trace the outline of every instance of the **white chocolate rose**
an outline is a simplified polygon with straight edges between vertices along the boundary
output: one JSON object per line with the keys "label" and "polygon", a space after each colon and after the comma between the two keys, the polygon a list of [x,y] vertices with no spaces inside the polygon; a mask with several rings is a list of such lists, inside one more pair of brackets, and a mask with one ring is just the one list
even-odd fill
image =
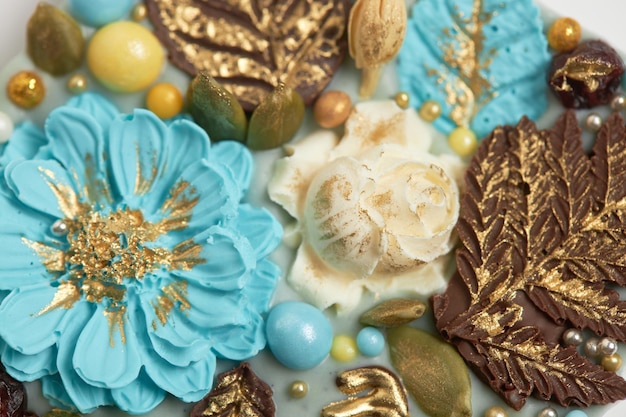
{"label": "white chocolate rose", "polygon": [[446,282],[444,271],[446,256],[453,247],[453,230],[458,217],[459,195],[456,179],[464,167],[459,159],[452,156],[435,156],[427,152],[433,134],[428,125],[421,122],[412,110],[401,110],[392,102],[369,102],[356,108],[346,125],[346,136],[340,141],[331,132],[315,133],[292,147],[292,155],[277,161],[273,178],[269,184],[270,197],[282,205],[298,222],[297,229],[303,239],[289,277],[290,284],[306,298],[322,309],[334,305],[341,311],[356,307],[365,289],[380,295],[428,295],[444,286]]}

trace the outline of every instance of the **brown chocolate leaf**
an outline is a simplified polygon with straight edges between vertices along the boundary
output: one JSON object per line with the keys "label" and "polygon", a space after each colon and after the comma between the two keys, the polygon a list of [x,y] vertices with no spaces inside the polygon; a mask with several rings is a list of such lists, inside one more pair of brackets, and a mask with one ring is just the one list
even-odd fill
{"label": "brown chocolate leaf", "polygon": [[195,405],[190,412],[190,417],[275,417],[275,406],[272,399],[273,393],[270,387],[251,370],[247,362],[242,362],[237,368],[219,375],[217,384],[210,393]]}
{"label": "brown chocolate leaf", "polygon": [[607,119],[598,135],[590,157],[583,150],[576,115],[566,112],[551,130],[539,131],[530,120],[522,119],[517,126],[497,128],[481,145],[466,174],[467,189],[462,199],[458,231],[462,246],[457,253],[458,275],[452,279],[445,293],[433,299],[437,326],[443,337],[456,344],[463,357],[516,409],[520,409],[529,395],[534,394],[564,405],[604,404],[626,398],[626,381],[577,354],[574,349],[560,347],[559,339],[565,327],[585,328],[626,342],[626,304],[607,283],[626,285],[626,126],[617,113]]}
{"label": "brown chocolate leaf", "polygon": [[310,104],[329,82],[345,56],[348,47],[345,32],[350,5],[350,0],[288,0],[278,2],[274,0],[146,0],[149,15],[156,29],[156,34],[168,50],[173,63],[192,75],[201,70],[206,70],[223,86],[229,90],[238,98],[245,110],[251,111],[281,82],[298,91],[306,104]]}

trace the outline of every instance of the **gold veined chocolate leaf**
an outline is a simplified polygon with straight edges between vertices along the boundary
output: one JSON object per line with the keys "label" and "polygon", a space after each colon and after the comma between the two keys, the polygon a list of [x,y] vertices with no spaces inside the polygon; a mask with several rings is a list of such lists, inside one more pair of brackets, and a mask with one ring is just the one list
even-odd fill
{"label": "gold veined chocolate leaf", "polygon": [[146,0],[149,15],[156,29],[156,34],[169,51],[170,58],[174,64],[192,75],[201,70],[205,70],[238,98],[245,110],[252,111],[271,90],[281,82],[298,91],[306,103],[310,104],[329,82],[347,52],[347,42],[345,34],[350,4],[350,0],[289,0],[277,2],[273,0]]}
{"label": "gold veined chocolate leaf", "polygon": [[335,402],[323,407],[321,417],[364,417],[368,416],[391,417],[409,417],[407,397],[400,380],[390,371],[385,368],[377,366],[370,366],[349,370],[342,373],[337,377],[336,384],[343,393],[350,397],[346,400]]}
{"label": "gold veined chocolate leaf", "polygon": [[589,329],[600,335],[626,341],[626,304],[608,284],[626,285],[626,129],[623,119],[616,113],[609,117],[598,134],[590,157],[583,149],[575,113],[564,113],[551,130],[540,131],[526,118],[517,125],[498,128],[482,142],[466,174],[466,191],[462,199],[460,216],[457,229],[462,246],[457,253],[458,274],[452,278],[444,294],[434,297],[433,306],[438,329],[444,338],[456,344],[462,356],[514,409],[520,409],[529,395],[535,394],[565,406],[603,404],[626,398],[626,381],[613,373],[609,373],[572,349],[562,347],[560,337],[566,327]]}
{"label": "gold veined chocolate leaf", "polygon": [[237,368],[219,375],[217,385],[199,402],[193,407],[190,413],[190,417],[275,417],[275,406],[272,399],[273,393],[272,389],[253,372],[247,362],[242,362]]}

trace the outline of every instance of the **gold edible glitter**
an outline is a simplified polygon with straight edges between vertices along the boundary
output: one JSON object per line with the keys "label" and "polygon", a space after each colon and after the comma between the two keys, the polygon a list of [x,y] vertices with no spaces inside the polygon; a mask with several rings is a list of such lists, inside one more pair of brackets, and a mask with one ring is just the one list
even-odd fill
{"label": "gold edible glitter", "polygon": [[7,83],[7,95],[11,102],[24,109],[31,109],[39,105],[44,98],[46,92],[44,83],[40,76],[36,72],[30,71],[20,71],[13,76]]}

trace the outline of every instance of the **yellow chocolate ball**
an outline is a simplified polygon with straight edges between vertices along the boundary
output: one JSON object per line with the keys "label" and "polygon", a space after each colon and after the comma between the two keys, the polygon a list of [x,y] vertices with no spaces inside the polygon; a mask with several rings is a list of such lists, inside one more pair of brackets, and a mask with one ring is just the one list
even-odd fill
{"label": "yellow chocolate ball", "polygon": [[146,88],[157,79],[161,71],[164,60],[164,52],[158,40],[149,30],[137,23],[129,21],[118,21],[107,25],[97,31],[93,36],[87,50],[87,61],[89,68],[96,78],[106,87],[113,91],[120,92],[135,92]]}
{"label": "yellow chocolate ball", "polygon": [[87,80],[85,76],[81,74],[76,74],[68,79],[67,83],[67,87],[69,91],[73,94],[79,94],[85,92],[87,88]]}
{"label": "yellow chocolate ball", "polygon": [[330,355],[335,360],[342,362],[347,362],[355,359],[358,353],[358,350],[356,341],[354,338],[347,335],[338,335],[334,337],[331,348]]}
{"label": "yellow chocolate ball", "polygon": [[452,131],[448,137],[448,143],[451,149],[461,157],[465,157],[470,155],[476,150],[477,146],[477,139],[475,133],[469,129],[464,127],[458,127]]}
{"label": "yellow chocolate ball", "polygon": [[6,88],[8,98],[16,105],[24,109],[31,109],[39,105],[44,98],[46,91],[44,83],[40,76],[36,72],[30,71],[20,71],[13,76],[8,82]]}
{"label": "yellow chocolate ball", "polygon": [[349,95],[342,91],[328,91],[321,94],[315,103],[313,109],[314,118],[321,127],[328,128],[334,128],[344,123],[349,116],[352,110],[352,103]]}
{"label": "yellow chocolate ball", "polygon": [[404,109],[408,108],[410,101],[410,97],[408,93],[404,92],[400,92],[395,95],[394,99],[396,103],[400,108]]}
{"label": "yellow chocolate ball", "polygon": [[575,20],[568,17],[563,17],[554,21],[549,30],[547,35],[547,39],[550,47],[556,51],[561,52],[568,51],[574,49],[580,41],[581,35],[581,25]]}
{"label": "yellow chocolate ball", "polygon": [[183,106],[183,95],[175,85],[168,83],[159,83],[152,87],[147,94],[146,103],[146,107],[160,118],[163,119],[169,119],[179,114]]}
{"label": "yellow chocolate ball", "polygon": [[622,359],[620,355],[616,353],[604,356],[603,356],[601,360],[601,366],[607,371],[611,372],[615,372],[620,369],[622,363]]}
{"label": "yellow chocolate ball", "polygon": [[427,122],[432,122],[440,116],[442,111],[441,106],[439,103],[433,100],[426,100],[422,105],[419,110],[419,114],[422,119]]}

